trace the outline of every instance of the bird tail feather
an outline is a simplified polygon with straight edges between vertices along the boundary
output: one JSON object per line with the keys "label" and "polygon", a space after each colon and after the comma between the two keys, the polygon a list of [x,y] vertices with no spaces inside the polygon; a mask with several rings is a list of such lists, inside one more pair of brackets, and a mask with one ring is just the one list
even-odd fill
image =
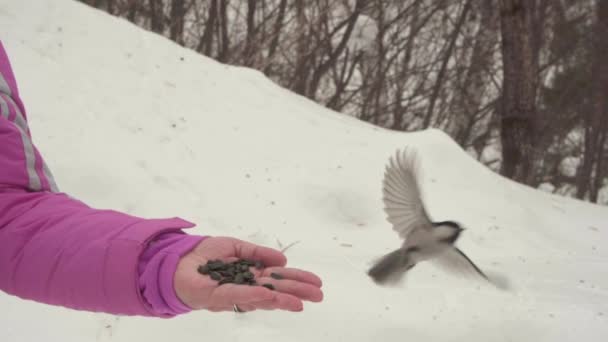
{"label": "bird tail feather", "polygon": [[409,264],[407,253],[402,249],[397,249],[383,256],[369,269],[368,274],[376,284],[385,284],[395,282],[401,279],[405,272],[413,266]]}

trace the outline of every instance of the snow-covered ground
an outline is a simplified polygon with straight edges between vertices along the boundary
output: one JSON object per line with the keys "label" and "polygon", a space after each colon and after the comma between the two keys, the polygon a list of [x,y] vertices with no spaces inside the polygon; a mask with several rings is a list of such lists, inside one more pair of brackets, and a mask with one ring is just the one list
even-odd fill
{"label": "snow-covered ground", "polygon": [[[451,139],[436,129],[414,133],[388,132],[326,109],[273,84],[256,71],[222,65],[122,20],[70,0],[0,0],[0,33],[15,68],[36,143],[52,169],[62,190],[96,207],[111,208],[146,217],[179,216],[197,223],[194,233],[234,236],[277,248],[296,243],[286,251],[290,265],[318,272],[324,282],[324,302],[306,305],[303,313],[261,312],[246,314],[197,312],[169,320],[123,317],[72,311],[0,295],[0,341],[439,341],[605,341],[608,337],[608,209],[521,186],[495,174],[464,153]],[[418,265],[401,287],[379,288],[364,273],[373,260],[400,244],[382,212],[381,184],[385,163],[396,149],[412,145],[422,154],[422,191],[432,218],[460,220],[467,228],[458,245],[484,270],[501,273],[510,279],[511,289],[505,292],[478,282],[456,278],[430,265]]]}

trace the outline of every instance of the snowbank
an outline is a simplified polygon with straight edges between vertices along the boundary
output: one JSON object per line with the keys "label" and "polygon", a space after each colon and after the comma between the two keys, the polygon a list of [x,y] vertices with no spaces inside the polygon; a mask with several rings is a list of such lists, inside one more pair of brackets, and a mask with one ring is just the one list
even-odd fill
{"label": "snowbank", "polygon": [[[296,242],[287,252],[289,264],[317,272],[324,280],[325,302],[306,305],[303,313],[259,312],[243,315],[198,312],[171,320],[131,318],[76,312],[24,301],[0,293],[0,341],[274,341],[418,341],[599,341],[608,336],[608,209],[525,187],[498,176],[464,153],[448,136],[436,130],[405,134],[386,131],[323,108],[272,83],[256,71],[222,65],[128,23],[74,1],[63,0],[25,1],[0,0],[0,32],[17,74],[36,143],[50,165],[61,189],[96,207],[121,210],[146,217],[179,216],[197,223],[196,233],[234,236],[277,248]],[[458,279],[426,264],[415,268],[401,288],[379,288],[364,275],[372,260],[400,244],[382,213],[381,182],[385,163],[395,149],[412,144],[423,154],[421,187],[432,218],[460,220],[468,229],[458,244],[483,270],[499,272],[510,278],[512,290],[500,291],[480,283]]]}

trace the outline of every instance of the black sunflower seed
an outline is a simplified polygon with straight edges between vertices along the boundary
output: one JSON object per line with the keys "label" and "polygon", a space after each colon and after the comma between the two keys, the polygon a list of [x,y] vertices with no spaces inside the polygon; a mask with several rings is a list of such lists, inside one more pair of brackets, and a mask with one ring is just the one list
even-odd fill
{"label": "black sunflower seed", "polygon": [[[198,267],[198,272],[204,275],[208,275],[212,279],[216,281],[221,285],[231,283],[250,285],[257,285],[254,274],[250,271],[250,267],[261,269],[265,267],[264,262],[245,259],[241,259],[228,263],[222,261],[218,259],[210,260],[205,264]],[[283,279],[282,275],[274,273],[270,276],[276,279]],[[262,285],[270,289],[275,289],[271,284],[264,284]]]}
{"label": "black sunflower seed", "polygon": [[284,278],[281,274],[275,273],[271,273],[270,276],[275,279],[280,280],[280,279],[284,279]]}
{"label": "black sunflower seed", "polygon": [[222,270],[217,272],[224,277],[232,277],[236,274],[235,273],[234,271],[226,270]]}
{"label": "black sunflower seed", "polygon": [[267,288],[271,290],[273,290],[276,288],[271,284],[266,283],[262,285],[262,286]]}
{"label": "black sunflower seed", "polygon": [[206,275],[209,273],[209,269],[208,265],[200,265],[198,268],[198,272],[201,274]]}
{"label": "black sunflower seed", "polygon": [[213,260],[215,261],[208,262],[207,265],[208,266],[210,270],[220,270],[224,268],[225,266],[225,264],[220,260]]}
{"label": "black sunflower seed", "polygon": [[234,279],[232,278],[223,278],[223,279],[219,281],[219,285],[225,284],[228,283],[233,283],[234,281]]}

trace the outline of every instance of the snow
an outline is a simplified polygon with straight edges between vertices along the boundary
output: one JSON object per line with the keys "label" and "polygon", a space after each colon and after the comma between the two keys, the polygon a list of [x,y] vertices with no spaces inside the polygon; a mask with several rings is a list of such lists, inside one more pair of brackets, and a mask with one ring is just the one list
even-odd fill
{"label": "snow", "polygon": [[[276,248],[298,242],[286,251],[291,266],[312,270],[323,278],[325,299],[322,303],[306,303],[303,313],[259,312],[247,314],[197,312],[169,320],[127,317],[73,311],[0,295],[0,341],[274,341],[602,341],[608,337],[608,209],[529,188],[500,177],[469,156],[445,134],[435,129],[406,134],[386,131],[329,110],[277,86],[256,71],[226,66],[184,49],[166,39],[77,2],[65,0],[0,0],[0,33],[15,68],[36,143],[50,165],[62,190],[98,208],[111,208],[146,217],[182,217],[198,224],[191,233],[234,236]],[[478,282],[456,278],[428,265],[418,265],[399,287],[385,288],[374,285],[364,273],[373,260],[400,244],[382,212],[381,184],[385,163],[396,149],[411,144],[422,154],[420,185],[431,216],[437,220],[454,219],[468,227],[457,244],[483,269],[509,278],[512,288],[505,292]]]}
{"label": "snow", "polygon": [[571,156],[563,159],[559,166],[559,170],[562,175],[569,177],[575,177],[576,175],[576,170],[578,169],[581,162],[581,158],[579,157],[575,157]]}

